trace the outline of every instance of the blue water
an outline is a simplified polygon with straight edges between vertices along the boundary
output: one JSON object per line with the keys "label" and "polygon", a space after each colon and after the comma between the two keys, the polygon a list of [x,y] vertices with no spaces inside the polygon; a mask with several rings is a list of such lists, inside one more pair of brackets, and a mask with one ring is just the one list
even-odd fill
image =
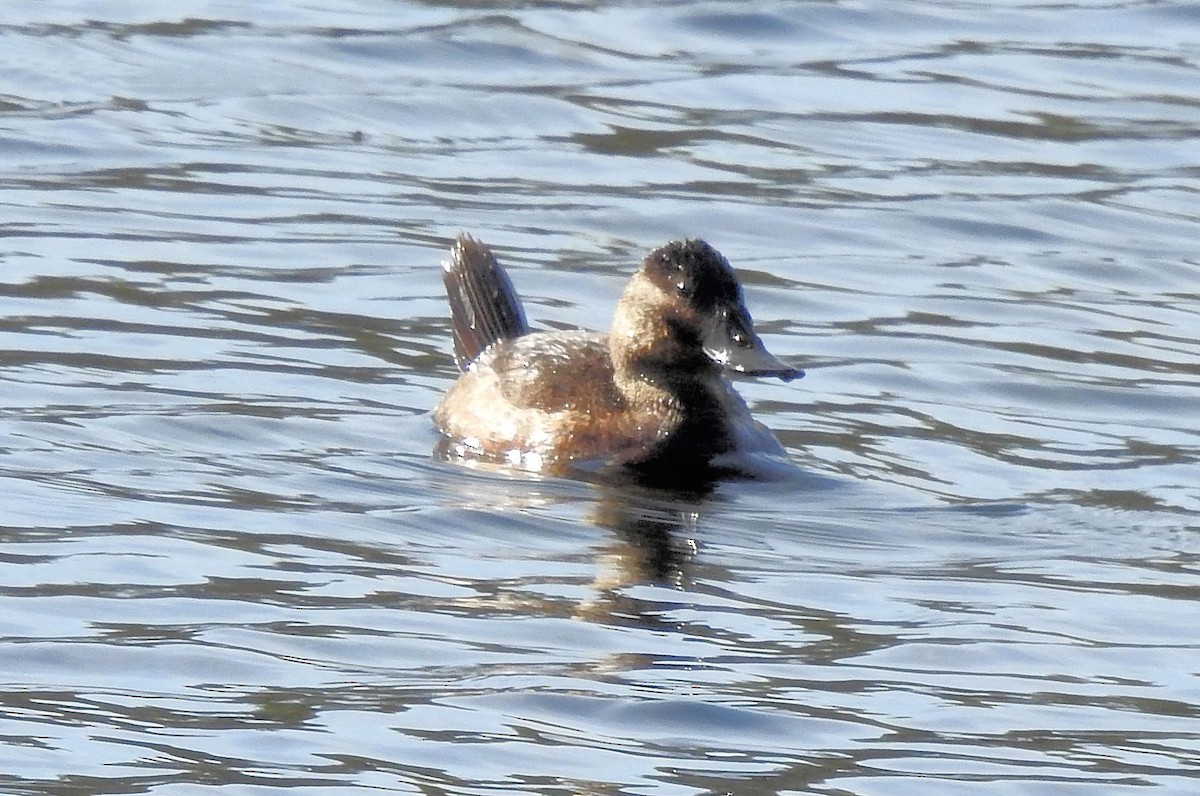
{"label": "blue water", "polygon": [[[33,3],[0,11],[0,516],[0,791],[31,794],[344,792],[590,794],[1192,794],[1200,768],[1200,432],[1200,257],[1200,15],[1190,3],[847,2],[462,4]],[[510,270],[536,328],[606,328],[616,296],[646,250],[676,236],[703,235],[733,262],[767,346],[809,375],[795,384],[745,382],[738,389],[787,446],[797,474],[779,483],[728,482],[702,497],[517,477],[437,463],[428,412],[455,376],[438,263],[460,229],[490,242]]]}

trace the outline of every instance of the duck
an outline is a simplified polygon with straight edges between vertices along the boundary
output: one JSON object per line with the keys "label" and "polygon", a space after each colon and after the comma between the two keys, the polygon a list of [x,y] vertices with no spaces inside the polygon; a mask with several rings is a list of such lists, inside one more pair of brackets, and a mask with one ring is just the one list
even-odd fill
{"label": "duck", "polygon": [[736,274],[726,258],[701,238],[674,240],[650,250],[623,289],[608,333],[581,330],[531,331],[514,285],[488,245],[463,232],[455,240],[443,268],[458,377],[431,412],[442,458],[455,461],[492,463],[527,472],[554,475],[620,471],[644,481],[674,481],[754,474],[747,462],[786,458],[786,450],[770,430],[754,418],[728,377],[773,377],[789,383],[805,373],[771,354],[757,335]]}

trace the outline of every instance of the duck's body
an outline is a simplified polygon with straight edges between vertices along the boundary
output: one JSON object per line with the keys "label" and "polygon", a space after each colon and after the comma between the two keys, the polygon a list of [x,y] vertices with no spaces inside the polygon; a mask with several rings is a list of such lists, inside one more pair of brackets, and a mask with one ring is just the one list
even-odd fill
{"label": "duck's body", "polygon": [[456,358],[465,371],[434,410],[434,423],[447,440],[447,449],[453,456],[504,463],[529,470],[559,473],[573,465],[600,463],[656,474],[695,472],[721,466],[721,458],[740,453],[783,455],[783,448],[765,427],[753,419],[745,403],[721,374],[723,367],[754,375],[772,375],[788,381],[803,374],[769,355],[755,334],[737,282],[725,258],[701,240],[673,242],[651,252],[625,288],[608,335],[581,331],[529,333],[512,285],[487,248],[467,236],[459,236],[445,269],[454,322]]}

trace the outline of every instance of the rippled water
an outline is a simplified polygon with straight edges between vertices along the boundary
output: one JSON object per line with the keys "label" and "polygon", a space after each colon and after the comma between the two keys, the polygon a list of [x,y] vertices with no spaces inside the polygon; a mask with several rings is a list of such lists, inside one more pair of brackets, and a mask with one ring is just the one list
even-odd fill
{"label": "rippled water", "polygon": [[[15,3],[0,13],[0,594],[0,789],[7,793],[343,792],[605,794],[1194,793],[1200,770],[1200,253],[1200,11],[1185,2],[980,3],[966,2],[385,4]],[[702,497],[509,478],[435,463],[427,413],[454,375],[437,261],[463,228],[495,245],[540,327],[603,327],[623,282],[645,249],[680,235],[704,235],[743,271],[750,305],[771,348],[810,373],[796,385],[747,383],[742,390],[805,474],[783,483],[729,483]]]}

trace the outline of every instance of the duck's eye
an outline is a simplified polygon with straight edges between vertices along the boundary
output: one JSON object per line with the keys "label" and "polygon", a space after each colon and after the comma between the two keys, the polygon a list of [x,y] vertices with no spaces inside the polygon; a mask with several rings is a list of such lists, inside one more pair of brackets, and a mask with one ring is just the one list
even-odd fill
{"label": "duck's eye", "polygon": [[680,280],[675,283],[676,290],[679,295],[685,298],[690,298],[693,292],[690,284],[684,280]]}

